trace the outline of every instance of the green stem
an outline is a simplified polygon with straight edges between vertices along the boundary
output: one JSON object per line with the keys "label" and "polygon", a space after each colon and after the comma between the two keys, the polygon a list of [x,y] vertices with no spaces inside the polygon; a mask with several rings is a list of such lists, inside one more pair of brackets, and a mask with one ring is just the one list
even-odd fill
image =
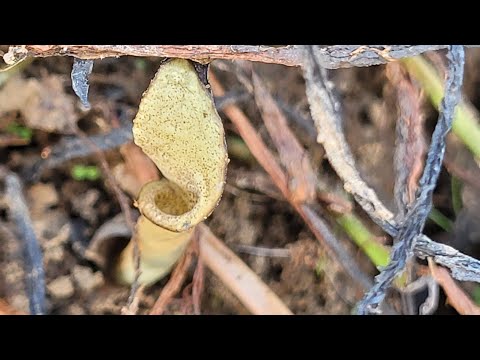
{"label": "green stem", "polygon": [[388,265],[389,260],[389,251],[387,247],[377,242],[374,236],[352,212],[338,216],[336,219],[337,222],[361,250],[366,254],[376,267]]}
{"label": "green stem", "polygon": [[[452,129],[454,134],[458,136],[462,141],[477,158],[480,158],[480,129],[478,113],[472,105],[466,101],[462,101],[456,108]],[[405,58],[401,60],[408,71],[420,84],[437,110],[444,95],[443,87],[443,83],[437,73],[433,66],[428,63],[424,58],[417,56],[418,57]]]}
{"label": "green stem", "polygon": [[453,225],[452,221],[438,210],[439,209],[433,208],[432,208],[430,213],[428,217],[432,221],[439,226],[444,230],[447,232],[451,232]]}
{"label": "green stem", "polygon": [[462,181],[458,178],[454,176],[451,176],[451,184],[452,202],[452,206],[456,217],[461,210],[463,206],[462,195],[461,197],[461,192],[463,185]]}
{"label": "green stem", "polygon": [[[356,215],[352,213],[348,213],[336,217],[337,222],[349,236],[353,241],[367,256],[377,268],[386,266],[390,260],[390,248],[377,242],[374,235],[367,229]],[[395,286],[402,289],[407,283],[407,277],[405,272],[401,275],[399,275],[395,282]]]}

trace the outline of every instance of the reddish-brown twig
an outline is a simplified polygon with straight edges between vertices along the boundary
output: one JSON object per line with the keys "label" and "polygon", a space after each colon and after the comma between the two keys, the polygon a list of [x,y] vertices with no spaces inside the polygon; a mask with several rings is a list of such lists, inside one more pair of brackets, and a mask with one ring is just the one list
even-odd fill
{"label": "reddish-brown twig", "polygon": [[10,47],[9,52],[4,55],[4,60],[9,63],[25,55],[38,57],[61,56],[72,56],[84,59],[93,59],[109,57],[129,56],[156,57],[187,58],[198,61],[208,61],[216,58],[230,60],[234,59],[256,61],[294,66],[298,65],[300,60],[300,52],[296,46],[277,47],[242,45],[23,45]]}
{"label": "reddish-brown twig", "polygon": [[444,268],[437,266],[434,261],[430,258],[428,258],[428,262],[431,273],[435,280],[441,285],[445,292],[448,298],[449,303],[462,315],[480,315],[480,308],[476,305],[473,302],[465,293],[455,282],[450,275],[450,273]]}
{"label": "reddish-brown twig", "polygon": [[168,304],[172,299],[180,290],[187,276],[188,270],[192,263],[194,258],[195,248],[194,250],[195,245],[192,241],[179,261],[174,270],[168,282],[161,291],[160,295],[154,305],[150,311],[150,315],[160,315],[164,313],[165,309]]}
{"label": "reddish-brown twig", "polygon": [[293,198],[293,202],[306,203],[310,203],[314,201],[316,197],[316,190],[318,182],[306,152],[289,127],[286,119],[261,79],[252,70],[252,77],[255,99],[262,115],[262,118],[273,141],[278,151],[281,162],[285,167],[290,178],[288,186]]}
{"label": "reddish-brown twig", "polygon": [[257,315],[291,315],[292,313],[278,297],[254,272],[213,234],[205,224],[198,224],[199,235],[200,255],[202,260],[205,264],[239,299],[252,314]]}
{"label": "reddish-brown twig", "polygon": [[[198,61],[206,61],[215,59],[238,60],[245,60],[279,64],[290,66],[298,66],[302,64],[302,53],[300,48],[294,45],[281,47],[238,45],[21,45],[10,47],[9,51],[4,55],[4,61],[8,64],[12,64],[23,59],[27,56],[43,57],[54,56],[72,56],[84,59],[93,59],[109,57],[129,56],[187,58]],[[321,56],[321,65],[327,68],[337,68],[357,66],[368,66],[383,64],[409,56],[414,56],[427,51],[445,48],[448,45],[332,45],[328,46],[318,46]]]}
{"label": "reddish-brown twig", "polygon": [[419,179],[422,173],[424,162],[424,157],[427,148],[425,142],[423,131],[424,121],[424,115],[421,108],[423,100],[420,89],[412,82],[407,73],[398,63],[391,63],[387,65],[386,72],[387,76],[392,84],[394,84],[397,97],[399,113],[396,129],[397,134],[395,152],[395,169],[396,173],[395,190],[395,198],[399,213],[396,215],[402,217],[406,214],[408,208],[414,201]]}
{"label": "reddish-brown twig", "polygon": [[[202,258],[199,255],[196,268],[193,276],[192,295],[193,309],[195,315],[201,315],[201,299],[204,288],[204,266]],[[195,239],[196,246],[197,250],[197,254],[199,254],[199,240]]]}

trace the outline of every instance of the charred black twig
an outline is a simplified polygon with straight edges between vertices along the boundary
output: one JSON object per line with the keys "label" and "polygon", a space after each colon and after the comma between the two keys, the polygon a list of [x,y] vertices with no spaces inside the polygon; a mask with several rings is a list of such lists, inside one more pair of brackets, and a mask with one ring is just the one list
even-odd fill
{"label": "charred black twig", "polygon": [[4,177],[6,203],[9,208],[11,218],[16,226],[16,233],[19,240],[23,242],[23,252],[25,261],[26,285],[29,301],[30,312],[34,315],[40,315],[45,314],[45,280],[43,264],[43,255],[35,234],[33,228],[25,198],[23,194],[23,187],[20,178],[15,174],[4,168],[0,168],[0,177]]}
{"label": "charred black twig", "polygon": [[386,291],[394,280],[403,270],[408,259],[413,255],[413,251],[417,237],[421,235],[427,218],[432,206],[432,197],[441,169],[445,148],[445,138],[451,128],[455,108],[460,100],[464,66],[464,48],[460,45],[454,45],[449,48],[448,58],[450,62],[444,97],[441,102],[439,119],[434,131],[423,174],[420,180],[415,201],[409,210],[395,238],[396,243],[392,250],[390,262],[376,278],[375,284],[358,305],[358,314],[366,314],[375,311],[386,295]]}

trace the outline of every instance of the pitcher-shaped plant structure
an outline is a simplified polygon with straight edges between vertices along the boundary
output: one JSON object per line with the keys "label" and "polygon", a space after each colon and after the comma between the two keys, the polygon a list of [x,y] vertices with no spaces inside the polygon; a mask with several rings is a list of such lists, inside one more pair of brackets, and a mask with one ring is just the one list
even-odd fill
{"label": "pitcher-shaped plant structure", "polygon": [[[175,263],[183,253],[192,235],[194,227],[208,217],[217,205],[223,193],[228,159],[223,125],[214,105],[211,93],[200,79],[191,61],[180,59],[173,59],[161,65],[155,77],[144,94],[134,121],[133,132],[134,142],[152,159],[163,175],[163,179],[145,184],[140,191],[136,204],[142,214],[137,222],[135,235],[138,239],[141,252],[141,284],[152,284],[167,274]],[[121,283],[132,283],[135,275],[133,259],[133,240],[123,251],[117,264],[116,277]]]}

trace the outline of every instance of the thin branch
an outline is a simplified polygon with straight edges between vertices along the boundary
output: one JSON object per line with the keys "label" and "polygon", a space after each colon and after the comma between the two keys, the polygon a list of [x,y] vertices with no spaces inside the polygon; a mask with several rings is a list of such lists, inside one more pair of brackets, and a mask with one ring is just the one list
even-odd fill
{"label": "thin branch", "polygon": [[445,292],[448,298],[450,304],[462,315],[480,315],[480,309],[468,296],[455,282],[452,278],[447,270],[443,268],[439,267],[433,262],[431,258],[428,258],[428,262],[432,275],[437,282],[441,285]]}
{"label": "thin branch", "polygon": [[[21,45],[10,47],[8,52],[3,57],[6,64],[14,64],[28,56],[37,57],[62,56],[72,56],[82,59],[92,59],[123,56],[160,57],[187,58],[201,62],[215,59],[236,60],[244,60],[280,64],[288,66],[301,66],[303,56],[301,46],[295,45],[279,47],[240,45]],[[351,67],[362,67],[383,64],[403,58],[418,55],[424,52],[446,48],[448,45],[333,45],[329,46],[317,45],[319,52],[319,63],[322,67],[332,69]]]}
{"label": "thin branch", "polygon": [[418,55],[427,51],[439,50],[447,47],[447,45],[335,45],[331,46],[318,47],[318,57],[319,63],[322,67],[332,69],[350,67],[362,67],[383,64],[403,58]]}
{"label": "thin branch", "polygon": [[278,248],[271,248],[252,246],[242,244],[238,244],[233,246],[237,252],[245,253],[251,255],[263,257],[277,257],[286,258],[290,257],[291,253],[290,249]]}
{"label": "thin branch", "polygon": [[262,46],[238,45],[21,45],[19,46],[11,46],[8,52],[4,56],[4,61],[8,64],[26,56],[40,57],[59,56],[72,56],[83,59],[92,59],[123,56],[160,57],[185,58],[201,62],[205,62],[215,59],[260,61],[260,62],[281,64],[289,66],[297,66],[301,58],[300,51],[297,46],[274,47]]}
{"label": "thin branch", "polygon": [[395,245],[392,250],[390,262],[375,279],[375,284],[358,305],[358,314],[366,314],[370,312],[375,312],[379,305],[383,300],[389,287],[394,280],[404,269],[407,261],[413,254],[416,239],[422,232],[432,205],[432,195],[441,169],[445,148],[445,139],[452,125],[455,108],[460,100],[464,66],[464,48],[460,45],[452,45],[448,55],[450,66],[445,88],[445,94],[440,107],[440,116],[434,131],[423,174],[420,180],[415,202],[409,210],[395,238]]}
{"label": "thin branch", "polygon": [[424,235],[417,237],[415,249],[415,254],[420,258],[430,257],[437,263],[450,269],[454,278],[460,281],[470,281],[480,283],[480,261],[472,257],[465,255],[452,247],[434,242]]}
{"label": "thin branch", "polygon": [[253,70],[252,73],[252,79],[256,104],[260,110],[263,120],[279,154],[281,162],[285,167],[290,178],[289,184],[289,189],[293,196],[295,202],[304,202],[309,203],[314,201],[316,197],[316,191],[318,180],[316,176],[306,152],[289,127],[286,119],[261,79]]}
{"label": "thin branch", "polygon": [[195,315],[201,315],[201,300],[202,296],[205,286],[205,267],[202,259],[200,256],[199,236],[194,239],[196,254],[197,252],[197,265],[195,271],[193,275],[192,284],[192,296],[193,310]]}
{"label": "thin branch", "polygon": [[[395,91],[397,101],[398,115],[396,123],[396,135],[394,159],[395,174],[394,193],[394,199],[397,207],[396,222],[403,222],[408,210],[415,200],[415,195],[424,165],[424,158],[426,151],[426,146],[423,129],[425,116],[422,111],[423,98],[420,89],[411,80],[405,69],[398,63],[389,63],[386,67],[386,74]],[[402,289],[401,294],[404,307],[404,313],[411,314],[417,314],[413,293]],[[430,290],[434,288],[438,294],[438,286],[431,278],[423,277],[408,285],[415,287],[415,284],[429,284],[428,289],[429,294],[434,294]],[[430,301],[425,301],[424,305],[420,306],[420,313],[424,313],[425,305],[435,311],[438,304],[438,297],[429,296]],[[409,262],[406,271],[408,281],[413,280],[413,262]]]}
{"label": "thin branch", "polygon": [[397,63],[391,63],[386,68],[386,73],[392,85],[394,85],[398,104],[399,114],[396,126],[396,142],[394,160],[396,177],[394,191],[397,208],[398,212],[397,217],[397,221],[403,219],[410,205],[414,202],[415,194],[424,164],[423,158],[426,151],[426,147],[423,130],[424,122],[424,116],[421,109],[423,99],[419,88],[410,79],[407,72]]}
{"label": "thin branch", "polygon": [[206,225],[202,224],[197,225],[197,229],[200,233],[199,237],[200,253],[201,259],[209,268],[240,300],[245,306],[249,310],[255,315],[291,315],[292,313],[278,297],[260,278],[213,234]]}
{"label": "thin branch", "polygon": [[319,60],[321,55],[316,47],[308,46],[305,51],[304,70],[304,75],[306,83],[306,90],[311,112],[318,134],[317,141],[322,144],[332,166],[343,181],[345,190],[353,195],[356,200],[375,222],[391,235],[396,234],[396,226],[393,213],[379,200],[374,190],[367,185],[356,168],[353,156],[344,135],[342,120],[340,114],[340,105],[331,92],[333,84],[328,81],[326,71],[322,66]]}
{"label": "thin branch", "polygon": [[[193,240],[189,245],[176,266],[172,274],[168,283],[164,286],[160,295],[154,305],[150,311],[149,315],[162,315],[164,312],[166,307],[172,299],[180,290],[185,280],[188,273],[188,269],[192,263],[194,258],[195,245]],[[198,230],[194,230],[196,234],[192,236],[198,236]]]}
{"label": "thin branch", "polygon": [[[306,223],[318,241],[322,243],[325,249],[330,256],[338,261],[339,264],[354,281],[363,288],[368,288],[371,284],[369,277],[362,272],[354,260],[348,253],[335,237],[327,225],[316,213],[310,206],[296,202],[288,186],[288,181],[287,177],[273,155],[264,143],[244,113],[236,105],[230,105],[225,107],[223,111],[235,125],[243,139],[256,159],[270,176],[283,195],[290,203]],[[225,92],[223,88],[214,75],[210,74],[209,80],[213,91],[217,96],[222,96]]]}
{"label": "thin branch", "polygon": [[0,170],[0,174],[4,178],[6,203],[9,208],[11,218],[16,226],[16,232],[19,240],[23,242],[23,250],[25,262],[25,270],[27,275],[25,279],[29,301],[30,311],[32,315],[40,315],[45,314],[45,278],[43,264],[43,254],[33,229],[33,225],[29,214],[28,207],[23,192],[23,186],[20,179],[17,175],[2,167]]}

